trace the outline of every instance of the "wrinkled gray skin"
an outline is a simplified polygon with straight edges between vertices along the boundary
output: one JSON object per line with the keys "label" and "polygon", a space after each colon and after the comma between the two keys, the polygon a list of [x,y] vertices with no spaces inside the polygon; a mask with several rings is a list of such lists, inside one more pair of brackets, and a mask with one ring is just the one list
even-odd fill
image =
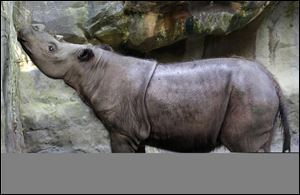
{"label": "wrinkled gray skin", "polygon": [[284,130],[284,137],[283,152],[290,149],[290,135],[282,93],[279,86],[270,73],[260,64],[247,60],[235,58],[220,58],[172,64],[157,64],[156,62],[118,55],[114,53],[107,47],[96,47],[89,45],[80,45],[61,42],[44,32],[42,25],[35,25],[18,31],[18,39],[24,49],[38,68],[49,77],[57,79],[63,79],[69,85],[76,90],[84,102],[90,106],[109,131],[110,135],[112,152],[145,152],[145,144],[177,152],[209,152],[222,144],[232,152],[269,152],[276,119],[279,114]]}

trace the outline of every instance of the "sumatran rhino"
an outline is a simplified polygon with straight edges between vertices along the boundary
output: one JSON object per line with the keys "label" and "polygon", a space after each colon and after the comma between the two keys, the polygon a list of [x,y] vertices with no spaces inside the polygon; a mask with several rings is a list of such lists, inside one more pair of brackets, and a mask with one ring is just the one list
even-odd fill
{"label": "sumatran rhino", "polygon": [[43,25],[35,25],[22,29],[18,33],[18,40],[35,65],[47,76],[56,79],[62,79],[70,86],[76,90],[84,102],[90,106],[109,132],[112,152],[145,152],[145,145],[147,145],[178,152],[209,152],[222,145],[232,152],[269,152],[276,120],[279,114],[284,131],[283,152],[290,149],[290,136],[286,110],[283,101],[283,95],[279,86],[270,73],[261,65],[252,61],[236,58],[218,58],[171,64],[160,64],[153,60],[147,60],[123,56],[112,52],[109,48],[101,46],[83,45],[61,42],[49,34],[43,31]]}

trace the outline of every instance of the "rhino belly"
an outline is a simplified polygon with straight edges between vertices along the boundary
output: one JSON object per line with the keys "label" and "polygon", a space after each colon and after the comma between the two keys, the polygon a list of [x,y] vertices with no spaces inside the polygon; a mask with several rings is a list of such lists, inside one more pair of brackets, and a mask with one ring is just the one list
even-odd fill
{"label": "rhino belly", "polygon": [[190,77],[183,75],[179,76],[175,74],[170,77],[164,77],[164,74],[157,74],[153,76],[146,94],[146,103],[149,120],[151,127],[150,135],[147,141],[147,144],[164,149],[182,152],[207,152],[212,150],[218,143],[218,135],[225,115],[227,104],[229,99],[229,95],[226,90],[226,83],[223,85],[216,85],[210,88],[209,83],[197,78],[201,78],[194,76]]}

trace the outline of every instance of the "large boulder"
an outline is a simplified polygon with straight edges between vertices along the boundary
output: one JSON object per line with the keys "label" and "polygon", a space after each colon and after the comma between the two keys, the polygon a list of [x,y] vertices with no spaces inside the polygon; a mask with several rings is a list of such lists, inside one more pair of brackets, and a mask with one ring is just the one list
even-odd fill
{"label": "large boulder", "polygon": [[89,42],[94,44],[101,43],[105,43],[109,44],[116,49],[129,48],[143,53],[172,44],[193,35],[199,35],[203,36],[213,34],[224,35],[229,33],[244,26],[259,15],[271,3],[267,1],[242,2],[238,1],[220,2],[207,1],[205,2],[180,1],[176,2],[170,1],[107,1],[92,2],[86,1],[80,2],[74,1],[62,2],[48,1],[46,2],[17,2],[15,7],[15,20],[18,24],[17,27],[30,23],[42,23],[46,25],[48,31],[65,36],[65,40],[70,42],[79,43]]}

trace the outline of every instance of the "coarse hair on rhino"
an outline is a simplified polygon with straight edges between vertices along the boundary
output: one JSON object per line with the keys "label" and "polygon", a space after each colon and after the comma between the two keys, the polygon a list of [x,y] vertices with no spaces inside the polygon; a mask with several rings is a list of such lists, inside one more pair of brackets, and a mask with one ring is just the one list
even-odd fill
{"label": "coarse hair on rhino", "polygon": [[160,64],[153,60],[147,60],[124,56],[114,53],[108,45],[97,46],[74,44],[60,41],[44,31],[44,25],[33,25],[22,29],[18,33],[18,40],[35,65],[47,76],[57,79],[62,79],[70,86],[76,90],[84,102],[90,106],[109,132],[112,152],[145,152],[145,145],[147,145],[178,152],[209,152],[222,145],[232,152],[269,152],[277,117],[280,116],[284,134],[283,152],[290,151],[290,133],[286,109],[283,103],[283,95],[279,85],[268,70],[258,63],[244,59],[232,58],[218,58],[169,64]]}

